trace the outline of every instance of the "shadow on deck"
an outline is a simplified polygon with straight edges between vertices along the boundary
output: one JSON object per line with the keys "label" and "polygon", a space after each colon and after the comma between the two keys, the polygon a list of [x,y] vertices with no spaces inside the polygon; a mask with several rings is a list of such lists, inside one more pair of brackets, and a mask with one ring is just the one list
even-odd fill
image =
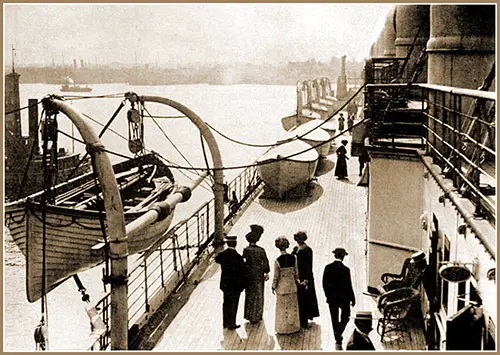
{"label": "shadow on deck", "polygon": [[[310,197],[302,197],[295,200],[272,200],[257,196],[231,228],[231,234],[239,236],[237,249],[240,253],[247,244],[244,235],[249,232],[249,224],[261,224],[264,228],[264,233],[258,244],[265,249],[271,265],[280,253],[274,246],[274,238],[285,234],[293,244],[293,234],[299,230],[305,230],[309,237],[307,242],[314,251],[313,271],[315,276],[320,315],[311,322],[309,328],[290,335],[275,334],[275,297],[271,291],[270,280],[265,284],[264,305],[264,319],[258,324],[251,324],[243,319],[244,293],[240,297],[237,321],[242,326],[235,330],[222,330],[222,293],[219,288],[220,267],[212,261],[196,285],[188,283],[179,289],[164,306],[156,324],[151,326],[149,339],[143,339],[136,349],[151,349],[163,351],[261,350],[266,351],[289,350],[313,350],[334,351],[335,344],[329,311],[321,285],[324,267],[334,260],[331,250],[342,245],[349,253],[344,262],[351,270],[356,299],[356,307],[351,310],[352,314],[362,310],[373,312],[374,316],[378,314],[375,301],[362,293],[366,288],[366,236],[367,188],[358,186],[358,163],[348,162],[349,180],[338,180],[328,171],[317,177],[317,184]],[[425,337],[420,323],[411,325],[406,332],[390,334],[382,343],[376,331],[377,320],[373,322],[374,329],[370,336],[377,350],[425,350]],[[355,327],[350,320],[344,334],[344,348]],[[328,161],[334,158],[331,154]]]}

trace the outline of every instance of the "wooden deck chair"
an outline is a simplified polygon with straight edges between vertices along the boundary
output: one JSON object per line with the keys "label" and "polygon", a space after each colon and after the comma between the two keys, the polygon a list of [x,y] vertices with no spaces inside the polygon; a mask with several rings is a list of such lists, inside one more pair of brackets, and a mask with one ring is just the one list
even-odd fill
{"label": "wooden deck chair", "polygon": [[382,316],[378,321],[377,328],[377,332],[381,337],[381,341],[384,341],[384,337],[391,332],[403,332],[408,331],[408,323],[411,321],[408,316],[413,305],[417,304],[420,297],[420,294],[418,290],[408,287],[401,288],[386,292],[379,297],[377,307]]}
{"label": "wooden deck chair", "polygon": [[414,254],[409,258],[404,261],[401,272],[399,274],[389,273],[385,273],[381,275],[382,284],[376,287],[376,288],[380,294],[384,294],[385,292],[405,287],[417,289],[424,278],[427,267],[427,263],[425,259],[425,254],[419,252]]}

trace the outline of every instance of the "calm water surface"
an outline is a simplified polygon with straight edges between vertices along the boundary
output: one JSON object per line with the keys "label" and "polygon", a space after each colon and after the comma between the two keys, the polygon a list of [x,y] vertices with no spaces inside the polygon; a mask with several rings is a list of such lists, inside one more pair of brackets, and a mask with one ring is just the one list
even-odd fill
{"label": "calm water surface", "polygon": [[[295,86],[234,85],[230,86],[208,85],[144,86],[131,86],[124,84],[93,85],[93,91],[87,95],[91,96],[121,93],[132,91],[139,95],[162,96],[178,102],[192,110],[205,121],[224,134],[235,140],[253,144],[268,144],[283,136],[280,119],[294,111],[296,102]],[[24,259],[15,245],[7,242],[5,254],[4,283],[4,350],[34,351],[33,333],[40,319],[40,302],[30,303],[26,300]],[[87,345],[86,341],[90,332],[89,322],[76,285],[71,278],[48,295],[49,341],[50,350],[84,350]],[[199,132],[195,125],[187,118],[156,119],[163,131],[194,167],[205,167]],[[264,152],[266,148],[253,148],[233,143],[214,132],[221,153],[224,167],[237,166],[251,163]],[[188,165],[152,120],[145,120],[145,144],[147,149],[154,150],[171,161],[183,166]],[[105,124],[118,107],[123,98],[106,98],[102,99],[68,99],[77,109],[101,123]],[[60,94],[58,85],[24,84],[20,86],[21,106],[26,106],[28,98],[40,99],[49,94]],[[79,275],[92,300],[98,300],[103,294],[101,267],[97,267]],[[177,207],[176,216],[177,221],[190,214],[205,200],[211,197],[208,185],[204,185],[195,191],[191,201]],[[107,149],[129,155],[127,141],[108,131],[101,139]],[[127,137],[126,109],[123,109],[110,128],[123,136]],[[162,105],[147,103],[146,107],[151,114],[165,116],[179,115],[179,112]],[[60,130],[72,134],[71,123],[63,114],[58,121]],[[177,182],[182,183],[192,178],[193,174],[172,170]],[[72,150],[71,139],[60,135],[59,145]],[[231,180],[242,170],[227,170],[224,174],[227,181]],[[74,151],[83,153],[85,149],[81,143],[74,143]],[[102,127],[91,122],[97,133]],[[111,155],[113,163],[122,159]],[[23,119],[27,121],[27,111],[23,110]],[[74,129],[75,137],[79,138],[78,132]]]}

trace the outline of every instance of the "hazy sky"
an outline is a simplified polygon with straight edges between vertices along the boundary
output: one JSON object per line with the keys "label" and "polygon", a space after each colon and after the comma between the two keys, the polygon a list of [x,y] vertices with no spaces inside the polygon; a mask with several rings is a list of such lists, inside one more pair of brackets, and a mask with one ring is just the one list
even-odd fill
{"label": "hazy sky", "polygon": [[13,5],[4,3],[4,46],[5,60],[10,63],[12,44],[16,50],[16,63],[20,65],[27,64],[51,64],[53,59],[58,65],[64,61],[68,65],[74,59],[103,63],[117,62],[128,63],[154,63],[162,65],[190,63],[223,62],[271,62],[302,61],[311,58],[324,61],[332,57],[346,54],[348,58],[360,60],[368,56],[370,46],[377,38],[392,4],[305,4],[139,4],[23,4]]}

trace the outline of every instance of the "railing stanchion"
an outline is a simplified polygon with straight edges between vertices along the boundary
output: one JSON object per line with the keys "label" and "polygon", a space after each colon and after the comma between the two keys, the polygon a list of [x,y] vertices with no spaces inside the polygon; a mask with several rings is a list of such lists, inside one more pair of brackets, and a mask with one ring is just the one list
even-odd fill
{"label": "railing stanchion", "polygon": [[145,303],[145,312],[149,312],[148,290],[148,283],[147,264],[147,258],[144,258],[144,285]]}
{"label": "railing stanchion", "polygon": [[165,287],[164,272],[163,254],[163,249],[161,244],[159,248],[160,258],[160,263],[161,281],[161,285],[163,289]]}
{"label": "railing stanchion", "polygon": [[174,271],[178,272],[178,264],[176,252],[176,245],[175,241],[177,240],[177,236],[175,232],[172,237],[172,243],[171,241],[172,247],[171,249],[172,253],[173,263]]}
{"label": "railing stanchion", "polygon": [[[189,227],[187,223],[186,224],[185,232],[186,238],[186,252],[187,262],[189,262],[191,261],[190,257],[189,244]],[[196,218],[198,218],[198,211],[196,214]],[[182,264],[182,260],[181,263],[181,267],[183,267]]]}

